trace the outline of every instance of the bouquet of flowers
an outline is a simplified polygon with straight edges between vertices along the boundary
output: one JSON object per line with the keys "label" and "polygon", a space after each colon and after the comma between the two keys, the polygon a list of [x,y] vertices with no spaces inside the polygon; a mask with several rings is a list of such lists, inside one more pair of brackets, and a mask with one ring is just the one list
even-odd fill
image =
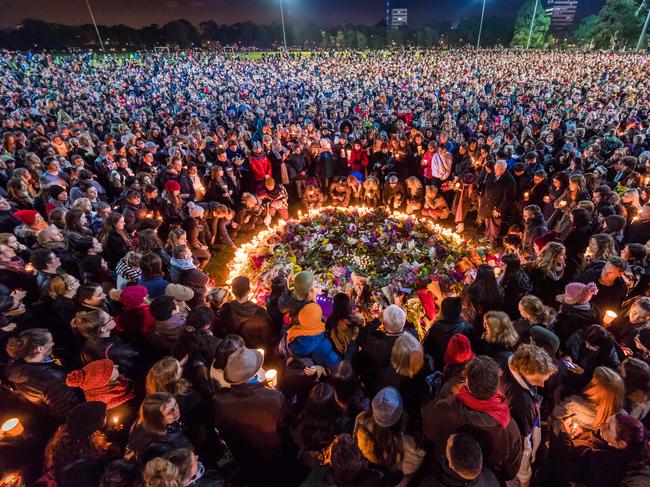
{"label": "bouquet of flowers", "polygon": [[406,295],[405,299],[416,297],[416,291],[425,287],[432,281],[437,281],[444,294],[457,294],[470,279],[470,275],[477,266],[486,261],[485,251],[481,248],[475,249],[457,234],[430,221],[396,212],[390,213],[383,209],[329,207],[310,211],[308,215],[287,222],[265,231],[240,248],[230,266],[230,277],[246,275],[254,286],[253,291],[258,302],[262,301],[270,288],[270,282],[276,275],[283,274],[288,278],[303,270],[310,270],[323,294],[332,296],[338,292],[353,293],[361,281],[367,287],[366,296],[372,296],[386,286],[390,286]]}

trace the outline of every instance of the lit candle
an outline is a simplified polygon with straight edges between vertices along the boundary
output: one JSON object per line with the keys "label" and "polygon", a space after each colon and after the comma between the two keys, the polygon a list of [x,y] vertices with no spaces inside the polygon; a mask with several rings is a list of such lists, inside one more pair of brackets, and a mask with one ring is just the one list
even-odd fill
{"label": "lit candle", "polygon": [[567,206],[567,201],[563,200],[559,202],[559,207],[561,208],[565,208],[563,207]]}
{"label": "lit candle", "polygon": [[265,378],[267,382],[270,387],[276,387],[277,385],[277,370],[273,369],[270,369],[265,372]]}
{"label": "lit candle", "polygon": [[32,264],[31,263],[27,263],[25,266],[25,271],[31,273],[33,273],[35,270]]}
{"label": "lit candle", "polygon": [[116,425],[119,423],[119,417],[117,416],[113,416],[112,419],[113,424]]}
{"label": "lit candle", "polygon": [[617,317],[617,313],[611,310],[607,310],[603,319],[603,323],[606,325],[610,325]]}
{"label": "lit candle", "polygon": [[457,182],[455,185],[455,187],[456,189],[460,189],[461,185],[461,184]]}
{"label": "lit candle", "polygon": [[24,428],[19,419],[17,418],[10,418],[4,422],[0,428],[0,431],[3,437],[4,435],[12,437],[16,437],[20,435],[24,432]]}
{"label": "lit candle", "polygon": [[525,192],[524,195],[523,194],[525,200],[528,200],[529,196],[529,192]]}

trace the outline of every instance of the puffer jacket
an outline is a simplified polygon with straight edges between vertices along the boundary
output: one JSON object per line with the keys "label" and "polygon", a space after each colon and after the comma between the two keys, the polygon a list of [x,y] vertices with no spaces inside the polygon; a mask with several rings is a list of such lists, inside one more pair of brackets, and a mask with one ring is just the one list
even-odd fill
{"label": "puffer jacket", "polygon": [[58,366],[52,361],[37,363],[29,363],[22,360],[12,360],[5,366],[5,375],[23,398],[34,404],[45,408],[51,416],[60,421],[64,420],[69,412],[80,402],[81,397],[76,390],[67,386],[65,382],[66,374],[63,369]]}
{"label": "puffer jacket", "polygon": [[317,335],[311,336],[300,336],[296,338],[288,344],[288,348],[291,354],[296,357],[310,357],[316,365],[320,365],[330,369],[340,362],[341,358],[335,350],[331,341],[327,338],[324,332]]}

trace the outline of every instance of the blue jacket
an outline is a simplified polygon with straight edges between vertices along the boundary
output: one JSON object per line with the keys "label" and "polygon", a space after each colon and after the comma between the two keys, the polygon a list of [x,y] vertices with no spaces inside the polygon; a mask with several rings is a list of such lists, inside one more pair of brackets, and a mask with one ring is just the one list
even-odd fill
{"label": "blue jacket", "polygon": [[310,357],[316,365],[320,365],[326,368],[330,369],[340,362],[341,358],[335,350],[331,341],[327,338],[324,332],[314,336],[302,336],[298,337],[288,344],[289,351],[293,356],[300,357]]}

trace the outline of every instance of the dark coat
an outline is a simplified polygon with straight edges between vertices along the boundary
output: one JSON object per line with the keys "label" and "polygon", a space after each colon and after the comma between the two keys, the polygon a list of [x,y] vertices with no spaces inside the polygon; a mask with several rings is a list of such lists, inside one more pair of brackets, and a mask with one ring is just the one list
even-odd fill
{"label": "dark coat", "polygon": [[479,212],[479,218],[492,218],[492,211],[496,209],[501,213],[502,217],[506,215],[514,202],[516,188],[516,184],[514,178],[509,172],[505,172],[498,180],[493,172],[487,175],[484,185]]}
{"label": "dark coat", "polygon": [[494,474],[488,469],[484,469],[475,480],[467,480],[461,477],[450,468],[445,458],[443,458],[440,463],[435,461],[433,471],[421,480],[417,485],[419,487],[497,487],[500,485],[498,480]]}
{"label": "dark coat", "polygon": [[196,268],[186,269],[181,270],[178,283],[191,288],[194,292],[193,298],[187,302],[188,306],[192,308],[203,305],[205,300],[206,285],[209,280],[208,276],[200,270]]}
{"label": "dark coat", "polygon": [[242,469],[251,472],[251,477],[273,478],[280,467],[278,460],[281,456],[283,443],[280,426],[285,406],[285,396],[278,390],[270,388],[261,383],[252,383],[232,386],[231,388],[218,390],[212,397],[215,426],[220,432]]}
{"label": "dark coat", "polygon": [[67,415],[80,401],[80,396],[75,389],[68,387],[65,383],[66,373],[52,361],[40,363],[29,363],[22,360],[12,360],[5,367],[5,375],[22,397],[32,403],[45,408],[50,415],[58,421],[63,421]]}
{"label": "dark coat", "polygon": [[171,432],[161,436],[148,432],[142,426],[138,425],[131,430],[127,444],[125,457],[128,459],[132,458],[138,461],[143,465],[152,459],[163,455],[166,453],[179,448],[192,448],[192,445],[186,436],[181,431]]}
{"label": "dark coat", "polygon": [[128,246],[120,236],[114,233],[109,233],[103,245],[103,250],[102,254],[108,265],[109,269],[115,269],[119,260],[123,258],[129,250]]}
{"label": "dark coat", "polygon": [[515,477],[520,467],[523,450],[521,434],[516,422],[511,418],[505,429],[500,426],[495,419],[486,413],[471,409],[463,404],[457,397],[453,395],[445,399],[432,401],[423,408],[423,430],[428,439],[434,442],[436,456],[441,457],[444,453],[449,436],[462,431],[471,434],[481,445],[484,456],[484,464],[488,466],[503,480],[509,480]]}
{"label": "dark coat", "polygon": [[520,384],[514,376],[510,367],[506,367],[503,379],[506,401],[509,407],[512,419],[516,421],[522,436],[527,436],[531,434],[534,427],[540,425],[540,407],[542,399],[535,387],[526,383],[524,377],[519,378],[526,384],[526,388]]}
{"label": "dark coat", "polygon": [[518,306],[519,302],[523,296],[530,294],[533,288],[533,285],[528,274],[525,269],[522,268],[518,274],[508,280],[508,282],[501,282],[504,292],[504,300],[503,311],[507,313],[511,319],[515,319],[520,316]]}
{"label": "dark coat", "polygon": [[597,307],[592,305],[587,309],[583,309],[576,305],[569,305],[565,304],[557,315],[556,320],[553,326],[554,332],[560,339],[560,346],[562,350],[566,350],[566,345],[571,335],[577,331],[584,329],[591,325],[600,323],[600,312]]}
{"label": "dark coat", "polygon": [[475,329],[473,325],[460,318],[456,320],[446,320],[442,318],[433,323],[424,339],[423,344],[424,351],[430,355],[434,361],[434,366],[436,370],[442,370],[444,367],[444,355],[448,344],[452,336],[459,333],[468,337],[474,346],[477,340]]}
{"label": "dark coat", "polygon": [[585,251],[589,243],[589,241],[593,232],[588,219],[575,225],[566,238],[563,243],[566,249],[566,257],[567,267],[566,271],[567,275],[572,276],[578,268],[582,262]]}
{"label": "dark coat", "polygon": [[266,310],[250,301],[242,303],[235,301],[225,303],[222,307],[221,314],[226,334],[233,333],[239,335],[244,339],[245,343],[248,348],[265,348],[268,350],[278,341],[278,337],[271,322],[271,320]]}
{"label": "dark coat", "polygon": [[638,221],[630,224],[628,228],[627,235],[627,243],[638,243],[645,244],[650,238],[650,220],[648,221]]}
{"label": "dark coat", "polygon": [[117,336],[103,338],[99,337],[93,337],[86,340],[82,348],[81,356],[84,363],[107,358],[111,359],[115,364],[119,366],[120,370],[127,375],[133,374],[138,362],[139,353],[131,344],[123,341]]}

